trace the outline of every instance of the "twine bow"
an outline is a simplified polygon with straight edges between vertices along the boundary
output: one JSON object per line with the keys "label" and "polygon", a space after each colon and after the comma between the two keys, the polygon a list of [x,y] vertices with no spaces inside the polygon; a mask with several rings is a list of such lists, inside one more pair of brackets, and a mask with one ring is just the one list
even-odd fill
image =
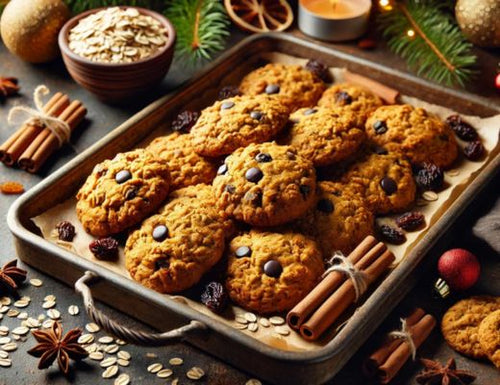
{"label": "twine bow", "polygon": [[400,318],[401,324],[401,330],[395,331],[390,332],[389,335],[390,337],[402,339],[408,343],[411,352],[412,360],[414,361],[416,357],[416,347],[414,342],[407,324],[406,319]]}
{"label": "twine bow", "polygon": [[65,143],[69,141],[71,134],[71,129],[68,123],[57,117],[48,115],[44,110],[44,104],[42,100],[42,96],[46,95],[51,91],[44,85],[40,85],[35,89],[33,97],[36,109],[25,106],[15,106],[9,111],[8,120],[9,125],[14,123],[14,115],[21,113],[27,114],[31,120],[50,130],[56,138],[60,147]]}
{"label": "twine bow", "polygon": [[[360,270],[353,265],[351,261],[344,256],[340,251],[336,251],[328,262],[331,266],[323,273],[322,278],[334,271],[338,271],[346,274],[351,280],[353,284],[355,292],[355,302],[357,302],[359,298],[366,290],[368,286],[366,275]],[[338,260],[339,264],[335,264]]]}

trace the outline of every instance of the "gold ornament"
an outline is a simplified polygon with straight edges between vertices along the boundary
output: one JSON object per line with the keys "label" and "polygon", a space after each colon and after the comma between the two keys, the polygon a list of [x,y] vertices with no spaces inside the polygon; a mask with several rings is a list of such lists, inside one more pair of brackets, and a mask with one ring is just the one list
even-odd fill
{"label": "gold ornament", "polygon": [[476,45],[486,47],[496,47],[500,46],[500,0],[458,0],[456,4],[455,10],[457,22],[466,38]]}
{"label": "gold ornament", "polygon": [[11,0],[6,6],[2,14],[0,21],[0,33],[6,47],[14,54],[26,61],[34,63],[48,62],[58,57],[59,51],[57,40],[59,31],[70,16],[69,10],[62,0]]}

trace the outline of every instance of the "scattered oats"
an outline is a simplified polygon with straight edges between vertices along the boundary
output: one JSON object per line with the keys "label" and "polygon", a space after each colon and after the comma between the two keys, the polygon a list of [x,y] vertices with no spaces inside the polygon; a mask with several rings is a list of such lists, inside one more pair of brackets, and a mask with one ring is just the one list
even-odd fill
{"label": "scattered oats", "polygon": [[50,319],[45,320],[42,324],[42,328],[46,328],[45,329],[51,328],[54,322],[54,320]]}
{"label": "scattered oats", "polygon": [[46,318],[45,314],[41,314],[36,318],[40,321],[42,321],[46,319]]}
{"label": "scattered oats", "polygon": [[11,338],[9,337],[0,337],[0,345],[3,345],[7,344],[11,342]]}
{"label": "scattered oats", "polygon": [[0,315],[0,320],[2,320],[4,316],[1,312]]}
{"label": "scattered oats", "polygon": [[169,360],[169,364],[174,366],[178,366],[183,364],[183,360],[182,358],[174,357]]}
{"label": "scattered oats", "polygon": [[12,337],[14,340],[19,341],[21,338],[21,336],[17,335],[14,334]]}
{"label": "scattered oats", "polygon": [[111,345],[104,346],[104,351],[107,353],[112,354],[116,353],[119,349],[119,346],[115,344],[111,344]]}
{"label": "scattered oats", "polygon": [[242,330],[247,329],[247,326],[249,325],[245,324],[236,324],[232,326],[236,329]]}
{"label": "scattered oats", "polygon": [[270,321],[266,318],[260,318],[259,321],[260,325],[266,328],[270,326],[271,325]]}
{"label": "scattered oats", "polygon": [[427,201],[436,201],[438,198],[438,194],[433,191],[426,191],[422,194],[422,198]]}
{"label": "scattered oats", "polygon": [[286,322],[285,321],[282,317],[276,316],[274,316],[269,319],[269,321],[274,325],[282,325]]}
{"label": "scattered oats", "polygon": [[192,380],[198,380],[202,378],[205,374],[205,373],[202,368],[196,367],[194,367],[190,369],[186,374],[187,377]]}
{"label": "scattered oats", "polygon": [[6,358],[0,358],[0,366],[5,367],[10,367],[12,363],[12,361],[10,359]]}
{"label": "scattered oats", "polygon": [[162,369],[156,373],[157,377],[162,378],[166,378],[170,377],[173,373],[174,372],[170,369]]}
{"label": "scattered oats", "polygon": [[79,314],[79,310],[78,306],[74,305],[70,305],[68,309],[68,313],[73,316],[75,316]]}
{"label": "scattered oats", "polygon": [[5,305],[1,305],[3,306],[0,306],[0,313],[5,313],[9,311],[9,307]]}
{"label": "scattered oats", "polygon": [[7,297],[3,296],[5,297],[0,297],[0,305],[4,305],[6,306],[10,305],[12,301],[11,300],[9,297]]}
{"label": "scattered oats", "polygon": [[122,373],[115,379],[114,384],[115,385],[128,385],[130,382],[130,378],[128,374],[124,373]]}
{"label": "scattered oats", "polygon": [[460,170],[458,169],[452,169],[445,172],[450,176],[456,176],[460,174]]}
{"label": "scattered oats", "polygon": [[274,330],[279,334],[285,336],[289,335],[290,333],[290,331],[288,327],[284,326],[276,326]]}
{"label": "scattered oats", "polygon": [[100,327],[95,323],[92,322],[85,325],[86,330],[91,333],[96,333],[100,331]]}
{"label": "scattered oats", "polygon": [[26,312],[21,312],[17,317],[18,319],[25,320],[28,318],[28,313]]}
{"label": "scattered oats", "polygon": [[276,339],[279,340],[284,341],[284,340],[283,336],[274,331],[274,332],[271,333],[271,336]]}
{"label": "scattered oats", "polygon": [[118,359],[117,362],[119,366],[126,367],[130,365],[130,361],[123,359]]}
{"label": "scattered oats", "polygon": [[172,380],[171,385],[177,385],[179,384],[179,380],[178,378],[174,378],[176,379]]}
{"label": "scattered oats", "polygon": [[98,339],[98,343],[99,342],[103,344],[109,344],[114,341],[113,337],[107,336],[103,336]]}
{"label": "scattered oats", "polygon": [[102,377],[105,378],[111,378],[115,376],[118,373],[119,369],[117,365],[114,365],[109,367],[102,373]]}
{"label": "scattered oats", "polygon": [[21,335],[25,335],[29,332],[29,328],[24,326],[19,326],[21,327],[17,327],[14,329],[12,331],[13,334]]}
{"label": "scattered oats", "polygon": [[14,306],[18,308],[24,308],[30,305],[30,301],[25,300],[21,299],[14,302]]}
{"label": "scattered oats", "polygon": [[127,344],[126,341],[119,339],[117,339],[115,340],[116,344],[117,344],[121,346],[123,346]]}
{"label": "scattered oats", "polygon": [[95,351],[89,354],[89,358],[96,361],[100,361],[103,360],[104,356],[103,352]]}
{"label": "scattered oats", "polygon": [[152,364],[147,367],[147,371],[151,373],[156,373],[160,371],[163,367],[164,366],[160,363],[156,363]]}
{"label": "scattered oats", "polygon": [[44,301],[56,301],[56,296],[52,294],[50,294],[44,297]]}
{"label": "scattered oats", "polygon": [[260,381],[257,379],[250,379],[244,384],[247,385],[262,385],[261,381]]}
{"label": "scattered oats", "polygon": [[39,279],[35,278],[31,279],[29,280],[31,281],[29,281],[31,285],[35,287],[39,287],[43,285],[43,281]]}
{"label": "scattered oats", "polygon": [[1,349],[8,352],[13,351],[15,351],[17,349],[17,345],[15,342],[11,342],[0,346],[0,350]]}
{"label": "scattered oats", "polygon": [[244,314],[244,318],[249,322],[256,322],[257,320],[257,318],[255,314],[248,312],[247,312]]}
{"label": "scattered oats", "polygon": [[89,354],[95,352],[99,351],[99,349],[98,345],[94,343],[94,344],[89,345],[83,348],[89,353]]}
{"label": "scattered oats", "polygon": [[48,317],[52,319],[52,320],[56,320],[60,318],[61,316],[60,312],[56,309],[49,309],[47,312]]}
{"label": "scattered oats", "polygon": [[258,329],[258,324],[253,322],[248,324],[248,330],[252,332],[256,332]]}
{"label": "scattered oats", "polygon": [[107,358],[102,361],[101,360],[100,366],[104,368],[106,368],[116,364],[117,361],[116,357],[107,357]]}
{"label": "scattered oats", "polygon": [[38,320],[31,317],[29,317],[26,321],[25,325],[23,326],[26,326],[30,328],[37,328],[41,326],[41,324]]}
{"label": "scattered oats", "polygon": [[9,309],[8,313],[7,311],[7,316],[12,317],[16,317],[21,313],[18,310],[14,309]]}
{"label": "scattered oats", "polygon": [[2,325],[1,327],[0,325],[0,336],[4,336],[8,334],[9,332],[9,328],[6,326]]}
{"label": "scattered oats", "polygon": [[93,342],[94,340],[94,336],[91,334],[82,334],[78,339],[78,343],[83,344],[89,344]]}
{"label": "scattered oats", "polygon": [[9,353],[5,351],[1,350],[0,351],[0,358],[7,358],[9,357]]}
{"label": "scattered oats", "polygon": [[130,360],[131,358],[131,356],[129,352],[121,350],[121,351],[118,352],[117,357],[120,359],[126,360]]}
{"label": "scattered oats", "polygon": [[247,324],[248,322],[248,320],[244,317],[240,315],[238,315],[235,317],[235,321],[238,323],[243,324]]}
{"label": "scattered oats", "polygon": [[55,305],[56,307],[56,302],[54,301],[45,301],[42,305],[43,308],[46,309],[50,309],[54,307]]}
{"label": "scattered oats", "polygon": [[157,354],[149,352],[150,353],[146,353],[146,357],[149,358],[156,358],[158,357]]}

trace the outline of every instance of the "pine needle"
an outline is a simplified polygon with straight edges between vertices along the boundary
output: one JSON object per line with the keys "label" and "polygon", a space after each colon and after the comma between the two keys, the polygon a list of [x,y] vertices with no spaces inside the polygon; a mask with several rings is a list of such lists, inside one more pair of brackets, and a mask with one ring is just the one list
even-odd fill
{"label": "pine needle", "polygon": [[[409,67],[419,75],[439,83],[447,85],[459,85],[463,87],[473,76],[476,72],[472,69],[478,58],[471,52],[472,44],[465,40],[459,29],[452,20],[450,15],[444,12],[445,2],[441,6],[429,0],[409,0],[405,2],[396,2],[391,11],[381,13],[378,18],[378,23],[384,37],[388,38],[387,43],[390,49],[407,61]],[[406,33],[410,30],[414,30],[415,34],[412,38]]]}

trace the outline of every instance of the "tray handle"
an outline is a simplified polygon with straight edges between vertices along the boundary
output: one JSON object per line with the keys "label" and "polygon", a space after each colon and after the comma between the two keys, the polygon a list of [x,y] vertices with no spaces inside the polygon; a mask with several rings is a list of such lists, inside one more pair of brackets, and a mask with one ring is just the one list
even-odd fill
{"label": "tray handle", "polygon": [[74,286],[77,293],[81,294],[84,304],[87,313],[93,321],[108,333],[117,337],[131,344],[147,346],[161,346],[177,342],[185,337],[189,334],[197,333],[207,329],[206,325],[198,321],[193,320],[188,324],[178,328],[162,333],[153,333],[134,330],[126,327],[111,319],[95,307],[91,291],[87,283],[92,280],[99,277],[95,272],[90,271],[86,271],[83,276],[76,281]]}

